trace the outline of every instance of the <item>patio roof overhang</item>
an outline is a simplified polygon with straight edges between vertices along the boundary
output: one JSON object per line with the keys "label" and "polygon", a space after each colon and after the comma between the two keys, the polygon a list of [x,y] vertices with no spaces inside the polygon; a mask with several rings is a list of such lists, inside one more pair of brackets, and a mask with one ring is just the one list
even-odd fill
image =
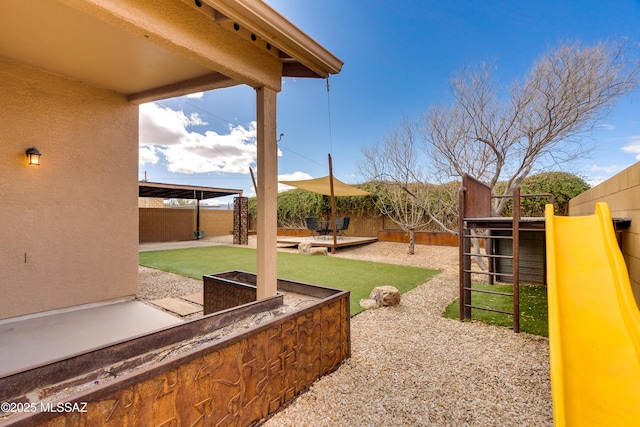
{"label": "patio roof overhang", "polygon": [[[108,91],[118,95],[121,111],[129,107],[124,100],[134,105],[205,91],[239,85],[249,86],[256,91],[256,124],[258,185],[257,247],[258,299],[266,298],[276,293],[277,265],[275,261],[277,232],[274,216],[277,209],[277,151],[276,130],[277,93],[282,90],[282,77],[307,77],[324,78],[340,72],[343,62],[261,0],[164,0],[160,2],[145,0],[29,0],[25,1],[0,1],[0,67],[16,64],[23,68],[32,68],[38,80],[17,83],[21,77],[16,75],[10,83],[21,87],[30,84],[35,98],[43,86],[54,80],[59,84],[65,79],[74,82],[74,86],[89,93],[98,92],[106,98]],[[51,95],[55,114],[65,114],[58,108],[68,94],[61,92]],[[18,99],[10,114],[25,116],[20,108],[26,104]],[[61,144],[74,131],[65,129],[65,134],[53,139],[52,144]],[[132,127],[136,110],[132,107],[128,112]],[[132,148],[134,142],[130,131],[131,141],[118,141]],[[122,125],[114,121],[113,126]]]}
{"label": "patio roof overhang", "polygon": [[125,94],[132,103],[137,104],[208,90],[244,84],[256,88],[264,86],[279,92],[282,77],[326,77],[339,72],[344,63],[261,0],[167,0],[159,3],[144,0],[29,0],[29,1],[0,1],[0,57],[93,85]]}
{"label": "patio roof overhang", "polygon": [[226,189],[218,188],[182,185],[148,182],[139,182],[139,197],[144,197],[170,199],[172,198],[181,199],[189,199],[202,200],[233,195],[238,196],[242,196],[242,190],[234,189]]}

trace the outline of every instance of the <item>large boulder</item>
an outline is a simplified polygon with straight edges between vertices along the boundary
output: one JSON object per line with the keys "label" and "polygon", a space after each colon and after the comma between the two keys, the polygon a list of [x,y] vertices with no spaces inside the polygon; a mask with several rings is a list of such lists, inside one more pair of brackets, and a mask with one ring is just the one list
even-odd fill
{"label": "large boulder", "polygon": [[381,306],[392,306],[400,304],[400,294],[397,288],[393,286],[387,285],[374,288],[370,295],[370,299],[374,300]]}
{"label": "large boulder", "polygon": [[298,245],[298,253],[301,254],[309,254],[311,247],[312,249],[312,244],[309,242],[303,242]]}
{"label": "large boulder", "polygon": [[327,255],[327,248],[325,247],[312,247],[312,243],[308,242],[303,242],[299,244],[298,245],[298,252],[299,254],[322,255]]}
{"label": "large boulder", "polygon": [[368,309],[379,308],[380,306],[376,300],[372,299],[360,299],[359,304],[362,308],[366,310]]}
{"label": "large boulder", "polygon": [[313,247],[309,250],[309,254],[312,255],[327,255],[327,248],[325,247]]}

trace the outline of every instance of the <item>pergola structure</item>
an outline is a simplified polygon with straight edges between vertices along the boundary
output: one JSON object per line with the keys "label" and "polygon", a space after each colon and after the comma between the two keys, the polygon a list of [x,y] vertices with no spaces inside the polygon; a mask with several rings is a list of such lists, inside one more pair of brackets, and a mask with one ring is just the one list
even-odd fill
{"label": "pergola structure", "polygon": [[243,190],[237,189],[228,189],[209,187],[160,183],[143,181],[138,183],[139,191],[139,197],[159,198],[168,199],[174,198],[179,199],[191,199],[199,201],[209,199],[227,196],[242,196]]}
{"label": "pergola structure", "polygon": [[139,184],[139,197],[170,199],[183,199],[196,200],[196,228],[195,233],[196,239],[200,239],[201,235],[200,228],[200,201],[214,198],[234,195],[238,196],[242,196],[242,190],[234,189],[227,189],[207,187],[161,183],[150,182],[142,180]]}
{"label": "pergola structure", "polygon": [[[3,82],[0,101],[4,107],[0,117],[3,181],[3,242],[0,259],[7,260],[3,268],[6,277],[11,277],[0,302],[0,319],[127,297],[137,292],[137,230],[138,104],[236,85],[248,85],[256,90],[258,196],[257,247],[258,300],[276,294],[276,207],[277,185],[276,95],[282,88],[282,77],[324,78],[341,71],[342,61],[261,0],[168,0],[156,3],[145,0],[33,0],[0,2],[0,78]],[[39,166],[27,166],[25,151],[34,145],[43,155]],[[109,215],[103,214],[108,202]]]}
{"label": "pergola structure", "polygon": [[280,183],[292,186],[319,194],[325,195],[330,197],[331,211],[331,225],[333,244],[330,251],[335,254],[337,243],[337,230],[336,215],[335,196],[365,196],[370,195],[370,193],[342,182],[333,177],[332,156],[328,154],[329,175],[321,178],[293,181],[280,181]]}

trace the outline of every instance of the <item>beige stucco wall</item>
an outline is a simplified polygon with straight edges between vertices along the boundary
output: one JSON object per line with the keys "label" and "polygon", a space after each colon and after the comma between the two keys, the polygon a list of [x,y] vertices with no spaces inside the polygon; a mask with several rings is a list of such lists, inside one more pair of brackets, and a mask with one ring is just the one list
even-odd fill
{"label": "beige stucco wall", "polygon": [[596,202],[604,202],[608,203],[613,218],[631,218],[631,227],[623,232],[622,241],[622,250],[627,266],[636,301],[640,302],[640,161],[597,186],[578,196],[570,201],[569,210],[570,215],[582,215],[593,214]]}
{"label": "beige stucco wall", "polygon": [[[0,60],[0,130],[0,281],[2,292],[0,300],[0,319],[83,304],[121,298],[137,293],[137,262],[138,226],[137,214],[138,108],[121,95],[13,63]],[[34,145],[42,152],[41,166],[27,166],[25,150]]]}

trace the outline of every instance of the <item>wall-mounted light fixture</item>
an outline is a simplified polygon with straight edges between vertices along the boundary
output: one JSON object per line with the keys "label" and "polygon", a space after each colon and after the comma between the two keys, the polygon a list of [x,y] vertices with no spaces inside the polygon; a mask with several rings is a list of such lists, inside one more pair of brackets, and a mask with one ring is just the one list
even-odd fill
{"label": "wall-mounted light fixture", "polygon": [[28,164],[33,165],[40,165],[40,160],[41,154],[37,148],[33,147],[30,148],[26,150],[26,155],[28,158]]}

